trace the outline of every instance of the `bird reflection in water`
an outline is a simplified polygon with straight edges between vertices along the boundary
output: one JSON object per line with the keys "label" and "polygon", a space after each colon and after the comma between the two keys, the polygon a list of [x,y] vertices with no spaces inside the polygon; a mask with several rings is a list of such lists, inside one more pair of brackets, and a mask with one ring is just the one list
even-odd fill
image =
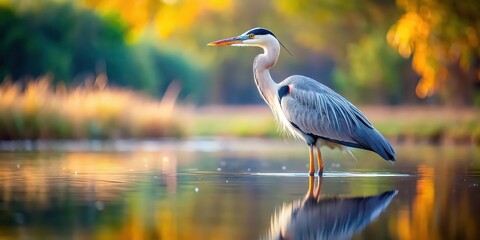
{"label": "bird reflection in water", "polygon": [[266,239],[347,239],[365,227],[380,215],[387,207],[398,192],[397,190],[388,191],[377,195],[366,197],[357,197],[349,198],[339,197],[320,199],[320,195],[322,182],[322,177],[318,177],[318,182],[315,187],[314,178],[312,175],[309,179],[309,187],[305,199],[300,199],[290,204],[285,203],[272,217],[271,226]]}

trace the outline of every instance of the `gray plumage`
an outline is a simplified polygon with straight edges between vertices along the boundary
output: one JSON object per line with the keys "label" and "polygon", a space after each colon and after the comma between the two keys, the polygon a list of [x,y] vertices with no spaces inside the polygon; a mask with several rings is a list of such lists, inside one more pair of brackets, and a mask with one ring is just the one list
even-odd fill
{"label": "gray plumage", "polygon": [[360,110],[343,97],[324,85],[310,78],[298,75],[294,75],[281,82],[278,86],[289,86],[290,92],[280,99],[281,107],[287,119],[299,130],[303,133],[308,144],[315,144],[315,140],[319,138],[323,140],[350,147],[359,148],[373,151],[377,153],[386,160],[395,161],[395,153],[393,149],[386,139],[376,130]]}
{"label": "gray plumage", "polygon": [[378,195],[366,197],[317,199],[311,196],[302,201],[298,200],[290,204],[284,204],[272,217],[270,229],[265,239],[349,239],[356,233],[364,228],[374,220],[386,209],[398,192],[399,191],[393,190]]}
{"label": "gray plumage", "polygon": [[275,83],[271,77],[269,70],[275,65],[279,57],[281,44],[272,32],[263,28],[254,28],[239,36],[216,41],[209,44],[211,46],[253,46],[260,47],[265,51],[254,59],[253,72],[255,82],[261,96],[270,107],[278,123],[287,131],[296,137],[302,139],[308,144],[310,153],[310,175],[314,174],[313,148],[317,148],[317,155],[319,174],[323,173],[323,165],[319,148],[324,145],[334,148],[338,148],[349,151],[349,147],[358,148],[374,151],[388,161],[395,161],[395,152],[386,139],[378,132],[361,112],[347,100],[329,88],[310,78],[297,75],[291,76],[279,84]]}

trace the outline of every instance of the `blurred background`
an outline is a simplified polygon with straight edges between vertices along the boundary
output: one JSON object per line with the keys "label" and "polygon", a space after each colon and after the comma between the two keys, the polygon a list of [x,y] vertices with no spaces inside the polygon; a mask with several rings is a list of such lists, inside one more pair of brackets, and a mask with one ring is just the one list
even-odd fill
{"label": "blurred background", "polygon": [[[361,108],[389,138],[435,141],[480,142],[480,127],[477,108],[480,104],[480,15],[480,5],[475,0],[455,1],[398,0],[394,1],[312,1],[160,0],[141,0],[130,2],[110,0],[80,1],[56,0],[0,0],[0,135],[0,139],[131,138],[219,135],[279,137],[268,109],[258,94],[252,75],[252,60],[261,49],[216,48],[206,47],[207,42],[238,35],[253,27],[262,26],[273,31],[294,56],[283,51],[277,65],[271,72],[277,83],[294,73],[309,76],[336,90]],[[250,122],[251,114],[256,115],[258,121]]]}

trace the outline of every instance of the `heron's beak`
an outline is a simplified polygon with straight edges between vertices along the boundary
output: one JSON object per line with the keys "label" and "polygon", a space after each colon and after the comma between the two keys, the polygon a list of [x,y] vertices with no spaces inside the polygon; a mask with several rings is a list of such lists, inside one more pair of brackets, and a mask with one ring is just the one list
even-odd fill
{"label": "heron's beak", "polygon": [[235,44],[241,44],[242,42],[242,40],[238,37],[231,37],[233,38],[229,38],[215,41],[207,44],[209,46],[229,46]]}

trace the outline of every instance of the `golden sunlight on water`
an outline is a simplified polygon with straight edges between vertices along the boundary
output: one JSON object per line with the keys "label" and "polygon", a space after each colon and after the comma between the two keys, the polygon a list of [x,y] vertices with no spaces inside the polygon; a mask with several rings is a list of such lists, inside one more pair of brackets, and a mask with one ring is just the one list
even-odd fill
{"label": "golden sunlight on water", "polygon": [[9,163],[0,165],[0,175],[3,182],[3,199],[6,201],[12,201],[12,193],[17,192],[25,192],[25,200],[37,206],[49,206],[49,200],[47,196],[58,189],[51,188],[56,185],[67,184],[71,187],[78,188],[82,190],[94,188],[98,199],[107,199],[115,197],[111,195],[114,190],[120,186],[130,181],[135,181],[134,173],[140,172],[145,173],[156,171],[161,174],[157,177],[165,183],[170,192],[174,193],[176,186],[176,158],[171,154],[157,154],[161,157],[156,157],[155,154],[137,153],[127,156],[131,159],[125,159],[125,156],[108,154],[84,153],[69,153],[60,157],[61,161],[54,159],[43,159],[42,153],[33,157],[37,159],[33,162],[29,161],[18,160],[16,164]]}
{"label": "golden sunlight on water", "polygon": [[[477,229],[480,219],[477,215],[479,196],[478,160],[470,149],[454,154],[446,150],[430,149],[410,150],[398,152],[405,159],[392,167],[393,171],[382,175],[386,167],[374,159],[370,160],[359,153],[358,162],[342,160],[327,168],[327,176],[323,178],[321,190],[307,191],[313,180],[294,167],[304,166],[304,155],[286,154],[258,157],[254,153],[228,152],[137,151],[29,152],[0,152],[0,177],[1,181],[0,204],[0,231],[5,239],[15,239],[21,236],[29,238],[126,239],[260,239],[271,229],[280,229],[285,234],[300,234],[298,230],[316,231],[320,234],[343,234],[354,239],[390,238],[407,239],[434,239],[451,238],[474,239],[480,235]],[[380,201],[386,192],[395,193],[395,197],[380,205]],[[330,231],[331,224],[344,227],[343,232]],[[431,150],[437,151],[437,158],[428,158]],[[335,159],[340,156],[326,154],[328,159]],[[445,156],[462,158],[449,160]],[[305,220],[313,217],[319,221]]]}
{"label": "golden sunlight on water", "polygon": [[[437,239],[440,237],[431,231],[431,230],[434,207],[435,207],[434,200],[434,184],[433,182],[434,170],[430,168],[420,165],[418,171],[421,177],[417,182],[416,190],[417,194],[413,204],[413,211],[405,210],[402,209],[399,215],[398,226],[398,234],[401,239],[418,239],[422,237],[428,237],[432,239]],[[408,208],[412,206],[405,206]],[[413,232],[412,229],[416,229]]]}
{"label": "golden sunlight on water", "polygon": [[[451,180],[452,174],[447,174],[448,168],[443,168],[444,171],[438,172],[433,168],[421,164],[418,168],[419,178],[416,182],[416,194],[411,205],[404,205],[399,211],[395,227],[391,233],[394,236],[398,236],[399,239],[453,239],[457,238],[466,239],[474,239],[479,233],[476,227],[480,220],[473,215],[474,211],[470,208],[476,204],[470,200],[473,196],[469,196],[468,189],[456,187],[459,183]],[[477,193],[474,197],[478,199],[478,189]],[[462,179],[464,183],[466,179]],[[473,186],[478,186],[474,183]]]}

